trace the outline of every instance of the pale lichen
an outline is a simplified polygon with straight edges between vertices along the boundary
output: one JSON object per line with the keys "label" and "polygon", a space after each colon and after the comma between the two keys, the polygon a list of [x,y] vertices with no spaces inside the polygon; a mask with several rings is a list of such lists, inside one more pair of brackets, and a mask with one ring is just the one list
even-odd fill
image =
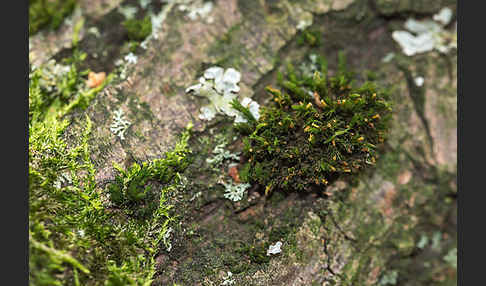
{"label": "pale lichen", "polygon": [[72,179],[70,173],[64,172],[62,172],[54,182],[54,187],[59,190],[64,186],[72,183]]}
{"label": "pale lichen", "polygon": [[138,60],[138,57],[132,53],[131,52],[127,54],[124,58],[125,61],[129,64],[136,64]]}
{"label": "pale lichen", "polygon": [[417,243],[417,247],[421,249],[423,249],[428,243],[428,237],[426,235],[422,235],[420,238],[419,242]]}
{"label": "pale lichen", "polygon": [[237,94],[240,90],[238,84],[241,78],[241,73],[231,67],[225,70],[221,67],[215,66],[209,68],[204,72],[203,76],[199,78],[199,83],[191,86],[186,89],[186,93],[192,93],[198,96],[207,98],[210,102],[210,104],[201,108],[199,118],[203,120],[212,120],[218,113],[230,116],[235,116],[239,113],[231,107],[231,101],[237,98]]}
{"label": "pale lichen", "polygon": [[140,6],[144,9],[146,9],[151,2],[151,0],[140,0]]}
{"label": "pale lichen", "polygon": [[[251,99],[252,98],[245,97],[241,102],[241,103],[244,107],[248,108],[250,112],[256,120],[258,120],[260,116],[260,109],[259,111],[260,106],[257,102]],[[247,119],[239,112],[238,112],[235,118],[235,123],[243,123],[247,122]]]}
{"label": "pale lichen", "polygon": [[86,31],[91,34],[92,34],[97,38],[99,38],[101,35],[99,29],[95,26],[91,27]]}
{"label": "pale lichen", "polygon": [[[58,64],[53,58],[42,65],[41,74],[39,81],[40,85],[44,87],[48,92],[50,92],[56,89],[58,85],[58,81],[67,76],[67,74],[71,71],[71,67],[67,65]],[[34,65],[33,69],[38,69]]]}
{"label": "pale lichen", "polygon": [[438,13],[433,16],[433,20],[434,20],[441,23],[442,25],[446,25],[451,21],[453,14],[451,9],[447,7],[443,7]]}
{"label": "pale lichen", "polygon": [[450,265],[455,268],[457,268],[457,248],[452,248],[447,254],[447,255],[443,257],[444,261],[445,261]]}
{"label": "pale lichen", "polygon": [[208,22],[206,23],[211,23],[215,20],[211,17],[208,17],[213,8],[213,2],[207,2],[200,0],[190,0],[188,1],[183,1],[179,6],[179,10],[185,12],[187,12],[187,17],[193,21],[199,19],[204,19]]}
{"label": "pale lichen", "polygon": [[419,77],[414,78],[415,85],[419,87],[421,87],[424,83],[424,78],[421,76],[417,76]]}
{"label": "pale lichen", "polygon": [[310,63],[305,61],[300,64],[299,68],[302,72],[305,75],[309,76],[313,75],[316,71],[320,71],[319,70],[318,56],[315,54],[310,54],[309,57]]}
{"label": "pale lichen", "polygon": [[170,239],[171,234],[173,230],[172,227],[169,227],[166,231],[163,236],[163,242],[166,247],[166,249],[169,253],[171,251],[172,247],[172,245]]}
{"label": "pale lichen", "polygon": [[119,6],[117,9],[118,12],[123,15],[126,19],[130,19],[134,18],[135,14],[137,13],[138,9],[137,7],[130,6],[126,5],[128,6]]}
{"label": "pale lichen", "polygon": [[308,26],[312,25],[312,18],[308,19],[303,19],[299,21],[297,27],[296,25],[297,30],[305,30]]}
{"label": "pale lichen", "polygon": [[282,252],[281,248],[282,244],[283,243],[279,241],[274,244],[269,246],[268,250],[267,251],[267,256],[270,256],[272,254],[277,254]]}
{"label": "pale lichen", "polygon": [[225,192],[224,197],[230,200],[235,202],[239,201],[244,197],[245,193],[245,192],[251,185],[247,183],[237,184],[230,183],[228,184],[224,182],[222,182],[222,183],[225,188]]}
{"label": "pale lichen", "polygon": [[383,275],[378,284],[378,285],[382,286],[389,285],[396,285],[398,276],[398,272],[395,270],[388,272]]}
{"label": "pale lichen", "polygon": [[138,61],[138,57],[134,54],[130,52],[123,57],[114,62],[117,67],[117,70],[118,74],[121,79],[126,79],[127,77],[129,66],[136,64]]}
{"label": "pale lichen", "polygon": [[[166,0],[166,4],[158,14],[155,14],[153,11],[149,10],[148,15],[150,16],[152,28],[151,34],[145,38],[143,42],[139,45],[144,49],[147,49],[147,44],[153,39],[158,39],[158,33],[163,23],[167,17],[167,16],[174,6],[175,5],[183,1],[181,0]],[[144,3],[145,8],[147,5],[148,7],[148,3]],[[147,2],[149,1],[145,1],[143,2]]]}
{"label": "pale lichen", "polygon": [[223,277],[224,280],[221,285],[224,286],[233,285],[235,282],[235,280],[230,278],[233,276],[232,272],[228,271],[226,277]]}
{"label": "pale lichen", "polygon": [[306,10],[308,9],[304,9],[300,6],[293,6],[291,10],[291,12],[292,16],[296,18],[297,22],[296,30],[302,31],[312,25],[313,21],[313,14],[309,11]]}
{"label": "pale lichen", "polygon": [[225,149],[226,145],[227,145],[226,141],[223,141],[223,142],[215,146],[214,150],[211,152],[215,155],[212,157],[208,157],[206,160],[207,163],[213,166],[219,166],[225,160],[233,160],[238,161],[240,160],[239,155],[239,153],[232,153],[229,151]]}
{"label": "pale lichen", "polygon": [[382,62],[387,63],[391,61],[395,58],[395,53],[391,52],[387,54],[382,58]]}
{"label": "pale lichen", "polygon": [[126,119],[124,113],[122,109],[117,109],[114,113],[113,123],[111,124],[110,129],[114,134],[122,140],[124,140],[125,139],[124,134],[130,125],[132,123]]}
{"label": "pale lichen", "polygon": [[442,53],[447,53],[452,49],[457,47],[457,27],[452,32],[445,29],[444,27],[449,23],[452,18],[452,11],[448,8],[444,8],[437,14],[432,17],[436,21],[428,20],[418,21],[412,18],[411,18],[406,21],[404,26],[408,31],[399,30],[392,33],[392,37],[400,46],[405,54],[409,56],[434,50],[436,50]]}

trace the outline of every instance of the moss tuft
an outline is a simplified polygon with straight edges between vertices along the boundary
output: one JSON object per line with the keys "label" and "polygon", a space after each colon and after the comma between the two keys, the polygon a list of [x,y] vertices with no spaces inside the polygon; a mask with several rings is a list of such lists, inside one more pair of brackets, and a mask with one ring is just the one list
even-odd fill
{"label": "moss tuft", "polygon": [[[67,143],[65,132],[75,114],[70,113],[73,109],[87,107],[90,101],[104,85],[88,90],[83,82],[86,72],[78,72],[78,63],[85,57],[76,52],[66,66],[51,63],[30,71],[29,77],[29,280],[32,285],[150,285],[155,272],[155,256],[164,245],[170,250],[170,224],[174,219],[166,195],[179,189],[179,174],[187,165],[189,130],[185,131],[180,141],[172,152],[167,152],[163,158],[124,170],[119,168],[120,173],[113,185],[120,187],[118,201],[111,205],[107,199],[108,191],[95,183],[96,171],[90,156],[89,144],[93,122],[86,116],[86,128],[80,130],[77,124],[72,126],[75,135]],[[147,199],[137,193],[146,188],[145,182],[158,184],[157,197],[149,204],[140,202]],[[143,213],[134,213],[134,206],[143,206]],[[82,123],[83,117],[76,121]]]}
{"label": "moss tuft", "polygon": [[[244,173],[249,182],[264,185],[266,195],[274,189],[309,191],[320,185],[325,185],[339,176],[355,173],[369,165],[374,165],[377,157],[376,151],[379,144],[385,141],[391,109],[390,104],[387,100],[389,95],[379,89],[373,82],[366,82],[359,87],[354,87],[354,73],[347,71],[344,54],[340,53],[337,73],[333,76],[328,76],[327,63],[323,57],[319,57],[317,62],[319,70],[312,75],[298,73],[289,63],[286,75],[280,74],[278,78],[280,90],[269,86],[265,89],[273,98],[272,105],[262,109],[259,121],[247,116],[248,123],[240,123],[235,127],[244,134],[244,154],[248,159],[249,166]],[[233,104],[233,106],[245,115],[249,113],[242,111],[244,107]]]}
{"label": "moss tuft", "polygon": [[267,263],[271,260],[269,255],[268,257],[266,253],[269,245],[268,243],[259,243],[261,244],[249,245],[244,245],[244,246],[237,249],[236,250],[237,253],[244,255],[248,257],[252,263],[263,264]]}
{"label": "moss tuft", "polygon": [[118,172],[113,183],[108,186],[111,200],[115,206],[123,208],[128,215],[138,218],[144,218],[151,217],[157,208],[157,195],[159,191],[153,191],[154,182],[164,185],[176,184],[180,182],[179,174],[183,172],[190,163],[188,155],[189,151],[187,144],[190,135],[187,129],[182,135],[181,139],[172,151],[166,153],[163,159],[158,159],[140,164],[135,163],[126,170],[115,164],[115,167]]}
{"label": "moss tuft", "polygon": [[57,29],[62,23],[65,17],[72,13],[77,1],[75,0],[57,0],[53,1],[45,0],[30,0],[29,3],[29,35],[33,35],[41,29],[48,26],[52,29]]}
{"label": "moss tuft", "polygon": [[299,46],[308,45],[312,47],[316,47],[321,45],[321,40],[322,36],[321,34],[318,30],[310,29],[305,29],[297,38],[297,43]]}
{"label": "moss tuft", "polygon": [[137,42],[139,42],[143,41],[146,37],[150,35],[152,31],[152,24],[150,16],[146,15],[143,19],[139,20],[135,19],[136,18],[129,19],[123,22],[123,26],[124,26],[127,32],[129,40]]}

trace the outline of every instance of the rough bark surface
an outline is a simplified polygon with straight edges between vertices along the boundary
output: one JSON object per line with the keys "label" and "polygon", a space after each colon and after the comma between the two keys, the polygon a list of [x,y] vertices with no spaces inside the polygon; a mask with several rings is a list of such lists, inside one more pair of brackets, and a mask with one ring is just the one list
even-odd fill
{"label": "rough bark surface", "polygon": [[[172,252],[162,251],[158,258],[158,272],[154,285],[221,285],[228,271],[232,272],[236,285],[456,285],[456,268],[443,258],[456,247],[457,75],[456,50],[444,55],[434,51],[409,57],[405,56],[391,37],[392,30],[400,29],[407,17],[428,18],[445,6],[455,9],[455,1],[359,0],[216,0],[208,17],[191,20],[178,7],[179,1],[157,3],[155,10],[166,12],[166,17],[156,35],[138,55],[138,62],[131,67],[125,81],[115,81],[98,94],[87,110],[73,113],[74,122],[69,129],[69,136],[78,136],[85,113],[93,120],[92,158],[97,168],[97,181],[101,186],[114,178],[113,162],[126,166],[158,157],[173,146],[181,130],[190,122],[194,123],[192,146],[196,159],[188,174],[188,187],[185,192],[171,198],[181,222],[175,230]],[[377,82],[392,89],[394,109],[393,127],[376,167],[360,175],[358,184],[354,186],[340,180],[322,191],[328,195],[275,194],[269,198],[262,196],[256,187],[250,189],[247,201],[234,204],[222,197],[221,177],[228,177],[225,166],[218,173],[205,173],[203,166],[211,151],[197,139],[212,137],[227,130],[232,123],[220,117],[209,123],[198,120],[199,109],[205,101],[185,93],[185,89],[196,82],[205,68],[214,65],[237,68],[242,74],[240,95],[251,97],[264,105],[269,99],[262,89],[269,84],[275,84],[276,72],[283,69],[287,60],[297,63],[308,53],[310,47],[298,44],[299,32],[296,28],[300,20],[311,17],[313,22],[311,28],[318,31],[322,41],[318,51],[328,58],[331,71],[336,68],[337,51],[346,51],[349,66],[364,78],[368,69],[376,71]],[[124,36],[119,27],[122,16],[115,9],[120,5],[139,5],[138,1],[99,1],[83,0],[72,21],[84,16],[86,23],[80,34],[80,47],[88,52],[87,66],[96,71],[111,71],[118,57]],[[37,64],[69,53],[72,27],[66,24],[57,31],[43,32],[29,38],[31,63]],[[258,261],[236,250],[275,242],[283,237],[282,254]],[[122,108],[132,123],[123,141],[110,132],[113,111]],[[97,26],[102,36],[96,37],[88,32],[90,26]],[[418,87],[413,80],[420,75],[426,80]],[[382,61],[392,51],[395,56],[391,61]],[[229,146],[237,151],[239,144]]]}

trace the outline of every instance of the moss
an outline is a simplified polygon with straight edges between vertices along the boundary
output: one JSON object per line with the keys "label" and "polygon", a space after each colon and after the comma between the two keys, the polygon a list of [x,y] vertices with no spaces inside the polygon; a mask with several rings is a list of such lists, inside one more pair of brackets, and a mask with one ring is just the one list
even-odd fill
{"label": "moss", "polygon": [[237,253],[248,256],[248,257],[252,263],[263,264],[268,263],[270,260],[270,256],[267,256],[266,253],[267,250],[269,245],[268,243],[259,243],[261,244],[249,245],[244,245],[236,250]]}
{"label": "moss", "polygon": [[[78,65],[83,57],[78,55],[68,61],[68,70],[54,66],[51,71],[46,65],[33,70],[29,73],[29,279],[33,285],[146,285],[151,282],[155,271],[155,256],[166,242],[164,237],[173,218],[166,194],[175,192],[180,184],[176,185],[180,177],[177,172],[186,166],[188,131],[184,132],[182,138],[173,151],[166,153],[164,158],[141,164],[140,168],[132,167],[127,170],[120,169],[119,180],[112,184],[122,186],[119,199],[123,202],[139,198],[136,192],[129,192],[146,187],[132,183],[154,180],[151,184],[160,188],[151,209],[143,216],[134,216],[130,205],[122,204],[111,206],[104,201],[108,191],[95,182],[96,171],[90,156],[91,120],[86,116],[84,130],[78,131],[68,143],[65,138],[66,129],[74,118],[73,109],[87,107],[91,100],[102,87],[86,90],[83,83],[85,72],[79,72]],[[75,122],[82,123],[82,117]]]}
{"label": "moss", "polygon": [[385,152],[378,163],[377,167],[380,171],[380,174],[383,174],[386,179],[395,180],[396,180],[397,176],[397,175],[401,169],[402,170],[404,166],[404,160],[400,158],[400,153],[398,152]]}
{"label": "moss", "polygon": [[217,45],[228,45],[232,43],[235,37],[235,34],[240,31],[242,27],[242,23],[241,22],[239,23],[234,25],[230,27],[226,33],[217,41]]}
{"label": "moss", "polygon": [[239,171],[239,177],[241,181],[241,182],[246,183],[250,180],[249,176],[251,166],[251,164],[247,163],[245,163],[241,168]]}
{"label": "moss", "polygon": [[140,101],[138,97],[134,96],[129,96],[128,99],[128,106],[132,112],[132,114],[136,114],[137,120],[144,120],[151,121],[155,118],[150,108],[150,105],[146,102]]}
{"label": "moss", "polygon": [[290,233],[292,234],[287,235],[286,240],[285,238],[286,246],[284,252],[288,255],[293,258],[298,262],[304,262],[305,258],[304,255],[304,251],[299,247],[296,235],[295,233]]}
{"label": "moss", "polygon": [[[323,57],[318,57],[317,62],[320,70],[311,75],[299,73],[289,63],[286,75],[280,74],[278,80],[281,90],[269,86],[265,89],[273,98],[273,104],[262,109],[259,121],[247,115],[248,123],[240,123],[235,126],[244,134],[244,153],[250,166],[247,177],[250,183],[257,183],[264,187],[266,195],[274,189],[308,191],[320,185],[324,185],[340,176],[356,173],[367,166],[376,164],[377,148],[385,139],[388,128],[391,108],[388,99],[389,95],[371,82],[366,82],[359,87],[354,87],[353,73],[346,70],[344,54],[339,53],[338,71],[335,76],[327,77],[327,63]],[[235,101],[232,106],[245,115],[249,112]]]}
{"label": "moss", "polygon": [[299,34],[297,38],[297,44],[301,46],[306,45],[313,47],[321,46],[322,36],[319,30],[310,29],[306,29]]}
{"label": "moss", "polygon": [[91,101],[99,91],[103,89],[114,77],[111,73],[100,86],[90,89],[85,89],[86,76],[89,72],[89,70],[80,71],[80,67],[82,63],[86,58],[86,54],[76,49],[71,57],[64,60],[64,67],[68,70],[64,72],[59,70],[63,69],[62,66],[52,62],[48,62],[46,66],[33,70],[29,74],[29,122],[41,122],[45,120],[48,115],[60,119],[70,112],[76,109],[86,109]]}
{"label": "moss", "polygon": [[29,3],[29,35],[31,36],[38,32],[41,28],[48,27],[52,29],[57,29],[61,25],[64,18],[71,14],[76,5],[77,1],[75,0],[57,0],[53,1],[45,0],[30,0]]}
{"label": "moss", "polygon": [[139,20],[134,18],[124,21],[123,24],[127,32],[128,37],[130,41],[139,42],[143,41],[146,37],[150,35],[152,31],[152,24],[150,16],[147,15],[142,19]]}
{"label": "moss", "polygon": [[154,192],[151,182],[155,181],[163,185],[176,184],[180,182],[178,174],[184,171],[191,162],[186,155],[189,151],[187,144],[189,137],[189,131],[185,131],[182,135],[181,141],[179,141],[171,152],[166,152],[164,158],[145,162],[141,164],[135,163],[126,170],[115,164],[117,172],[114,182],[108,186],[108,190],[111,200],[115,206],[124,208],[129,215],[139,218],[151,217],[157,208],[157,202],[156,198],[158,191]]}

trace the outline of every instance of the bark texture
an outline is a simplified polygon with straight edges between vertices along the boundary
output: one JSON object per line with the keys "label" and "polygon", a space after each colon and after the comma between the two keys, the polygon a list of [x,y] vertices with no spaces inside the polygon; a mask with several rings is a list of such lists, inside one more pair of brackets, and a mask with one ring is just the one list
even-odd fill
{"label": "bark texture", "polygon": [[[87,110],[74,113],[68,136],[78,136],[85,113],[93,120],[92,159],[96,163],[98,184],[102,185],[114,179],[114,162],[125,166],[159,157],[173,146],[181,130],[192,120],[195,131],[192,142],[196,160],[188,174],[188,187],[184,193],[170,198],[181,221],[174,232],[172,252],[162,251],[158,258],[159,269],[154,285],[221,285],[230,270],[236,285],[456,285],[456,268],[444,258],[456,248],[457,75],[456,50],[443,54],[434,51],[409,57],[403,54],[391,35],[408,17],[429,18],[445,6],[455,9],[455,1],[366,0],[215,0],[211,13],[193,20],[178,8],[181,1],[155,3],[152,8],[165,13],[166,17],[145,50],[137,54],[138,62],[130,67],[125,81],[115,81],[96,97]],[[336,69],[338,51],[346,51],[349,66],[365,79],[367,70],[375,70],[378,83],[392,89],[394,108],[393,128],[376,167],[361,175],[354,186],[340,180],[322,191],[328,195],[276,194],[267,199],[254,188],[250,189],[247,201],[234,204],[224,198],[220,178],[229,178],[225,164],[217,174],[206,172],[203,165],[211,150],[197,140],[225,132],[232,123],[219,117],[208,124],[197,118],[204,100],[185,93],[185,89],[196,82],[206,67],[214,65],[237,68],[242,75],[240,96],[251,97],[264,105],[269,99],[262,89],[269,84],[275,84],[276,72],[283,69],[287,60],[298,64],[311,48],[307,45],[299,45],[297,24],[304,19],[312,19],[312,29],[318,31],[321,41],[318,51],[328,58],[330,70]],[[80,33],[80,48],[88,52],[87,66],[96,71],[110,72],[120,56],[124,37],[119,24],[123,18],[116,8],[121,5],[140,6],[140,1],[100,1],[82,0],[79,10],[72,19],[85,18],[85,24]],[[59,31],[41,33],[29,38],[31,63],[39,64],[50,58],[60,58],[69,53],[71,26],[65,24]],[[121,107],[132,123],[123,141],[110,132],[113,112]],[[258,261],[258,246],[283,241],[282,254]],[[96,26],[102,36],[97,37],[87,29]],[[414,80],[418,76],[424,77],[424,84],[418,87]],[[390,53],[394,53],[393,60],[382,61]],[[235,144],[230,149],[237,150],[239,145]]]}

